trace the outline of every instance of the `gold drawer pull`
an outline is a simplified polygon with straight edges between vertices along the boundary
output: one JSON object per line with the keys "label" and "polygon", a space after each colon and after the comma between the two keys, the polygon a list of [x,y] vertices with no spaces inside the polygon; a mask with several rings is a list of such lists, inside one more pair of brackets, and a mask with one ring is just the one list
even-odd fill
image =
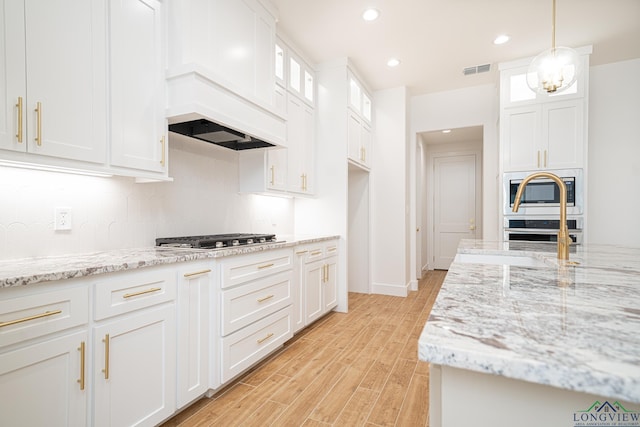
{"label": "gold drawer pull", "polygon": [[269,295],[268,295],[262,298],[257,299],[257,302],[261,302],[260,303],[270,299],[274,297],[274,296],[275,295],[271,294]]}
{"label": "gold drawer pull", "polygon": [[321,251],[315,251],[311,252],[311,254],[312,256],[317,255],[319,255],[323,252]]}
{"label": "gold drawer pull", "polygon": [[57,310],[55,311],[47,311],[44,313],[39,314],[26,317],[14,320],[4,322],[0,323],[0,327],[3,327],[12,325],[33,320],[50,316],[62,313],[62,310]]}
{"label": "gold drawer pull", "polygon": [[152,288],[142,291],[124,294],[123,297],[124,298],[130,298],[132,297],[155,292],[162,290],[162,288],[157,288],[159,287],[155,288]]}
{"label": "gold drawer pull", "polygon": [[263,269],[268,268],[274,266],[274,263],[268,263],[270,264],[266,264],[259,266],[258,265],[258,269]]}
{"label": "gold drawer pull", "polygon": [[18,100],[16,105],[18,112],[17,118],[18,120],[18,127],[16,136],[18,144],[23,142],[23,98],[18,96]]}
{"label": "gold drawer pull", "polygon": [[260,344],[274,336],[274,333],[269,333],[268,335],[261,339],[259,339],[258,338],[257,343]]}
{"label": "gold drawer pull", "polygon": [[37,122],[37,129],[36,136],[35,140],[38,146],[41,146],[43,141],[42,138],[42,107],[41,102],[37,102],[35,111],[37,114],[37,118],[36,116]]}
{"label": "gold drawer pull", "polygon": [[302,251],[296,252],[296,255],[302,255],[308,252],[309,251],[306,250]]}
{"label": "gold drawer pull", "polygon": [[166,148],[165,137],[164,134],[161,138],[160,142],[161,146],[161,158],[160,162],[161,166],[165,166],[166,162]]}
{"label": "gold drawer pull", "polygon": [[330,253],[331,252],[338,250],[336,249],[338,248],[334,246],[327,249]]}
{"label": "gold drawer pull", "polygon": [[203,270],[191,273],[186,273],[185,272],[184,277],[187,278],[203,274],[206,274],[212,271],[211,269],[205,269],[207,270]]}
{"label": "gold drawer pull", "polygon": [[85,354],[86,352],[85,347],[85,343],[86,342],[82,341],[79,348],[78,349],[80,352],[80,377],[81,378],[76,381],[80,384],[80,390],[84,390],[85,388]]}
{"label": "gold drawer pull", "polygon": [[106,334],[104,339],[103,340],[103,341],[105,345],[105,362],[103,371],[105,380],[109,379],[109,370],[110,348],[110,338],[109,334]]}

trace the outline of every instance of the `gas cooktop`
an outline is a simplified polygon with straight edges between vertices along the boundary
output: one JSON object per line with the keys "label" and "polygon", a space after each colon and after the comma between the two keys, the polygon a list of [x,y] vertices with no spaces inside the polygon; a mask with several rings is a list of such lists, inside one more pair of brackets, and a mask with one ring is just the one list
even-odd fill
{"label": "gas cooktop", "polygon": [[221,248],[264,243],[277,242],[275,234],[250,234],[236,233],[234,234],[227,234],[177,237],[159,238],[156,239],[156,246],[167,247],[194,248]]}

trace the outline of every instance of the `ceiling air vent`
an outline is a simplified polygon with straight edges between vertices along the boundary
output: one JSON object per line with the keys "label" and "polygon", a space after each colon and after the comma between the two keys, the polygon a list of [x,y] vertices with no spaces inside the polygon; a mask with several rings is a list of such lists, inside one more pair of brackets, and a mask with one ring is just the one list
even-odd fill
{"label": "ceiling air vent", "polygon": [[470,75],[482,73],[487,72],[490,70],[490,64],[482,64],[484,65],[480,65],[464,68],[463,71],[463,75]]}

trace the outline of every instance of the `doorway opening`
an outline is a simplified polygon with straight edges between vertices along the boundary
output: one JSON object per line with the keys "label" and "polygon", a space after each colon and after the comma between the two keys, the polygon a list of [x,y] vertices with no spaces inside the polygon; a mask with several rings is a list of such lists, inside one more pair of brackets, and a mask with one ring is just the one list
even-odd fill
{"label": "doorway opening", "polygon": [[417,213],[418,235],[416,240],[417,248],[417,277],[421,277],[425,270],[448,269],[455,256],[459,241],[465,238],[473,239],[482,237],[482,174],[483,126],[474,126],[462,128],[451,129],[446,133],[441,130],[419,133],[417,137],[418,146],[417,167]]}

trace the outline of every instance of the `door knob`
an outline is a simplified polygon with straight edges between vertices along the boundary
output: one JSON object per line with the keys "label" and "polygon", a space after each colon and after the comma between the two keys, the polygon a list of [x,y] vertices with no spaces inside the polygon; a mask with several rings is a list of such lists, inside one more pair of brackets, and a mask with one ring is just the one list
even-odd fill
{"label": "door knob", "polygon": [[476,229],[475,225],[470,225],[469,227],[469,231],[470,230],[472,231]]}

